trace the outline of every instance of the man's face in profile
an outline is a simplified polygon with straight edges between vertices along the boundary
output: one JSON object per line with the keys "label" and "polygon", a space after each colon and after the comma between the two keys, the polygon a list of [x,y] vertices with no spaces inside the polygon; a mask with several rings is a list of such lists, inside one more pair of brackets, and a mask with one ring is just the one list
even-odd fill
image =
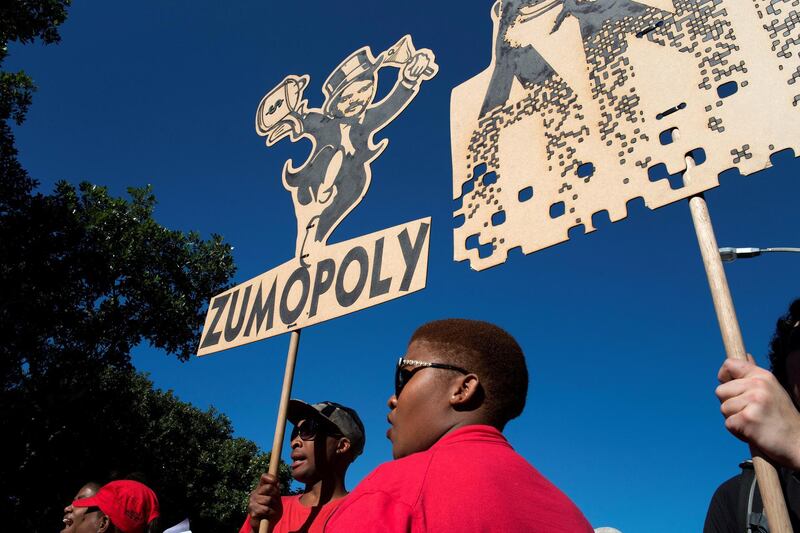
{"label": "man's face in profile", "polygon": [[336,450],[338,438],[330,435],[330,430],[319,420],[304,419],[298,422],[293,432],[290,445],[292,450],[290,456],[292,460],[290,467],[293,478],[299,482],[307,484],[314,483],[330,473]]}
{"label": "man's face in profile", "polygon": [[[392,442],[392,453],[395,460],[417,452],[425,451],[438,441],[450,429],[447,425],[451,409],[449,401],[449,382],[454,376],[452,371],[433,368],[417,368],[398,396],[392,395],[388,402],[390,412],[387,418],[392,427],[387,432],[387,436]],[[446,358],[440,356],[430,343],[423,341],[414,341],[410,345],[404,358],[424,362],[447,363]]]}
{"label": "man's face in profile", "polygon": [[[83,507],[73,507],[71,502],[64,510],[64,516],[62,520],[64,527],[61,533],[75,533],[81,525],[87,513],[87,508]],[[80,488],[73,500],[88,498],[95,495],[98,487],[88,484]]]}

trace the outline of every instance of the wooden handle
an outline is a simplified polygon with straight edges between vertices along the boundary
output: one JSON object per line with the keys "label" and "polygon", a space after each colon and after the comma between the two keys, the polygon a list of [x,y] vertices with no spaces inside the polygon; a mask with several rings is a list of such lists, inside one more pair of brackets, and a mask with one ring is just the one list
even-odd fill
{"label": "wooden handle", "polygon": [[727,357],[742,360],[747,360],[747,356],[722,262],[706,202],[702,195],[698,195],[689,199],[690,208],[698,241],[710,288],[713,302],[717,316]]}
{"label": "wooden handle", "polygon": [[[747,356],[722,262],[706,202],[701,194],[689,199],[690,208],[720,328],[726,352],[728,358],[747,360]],[[751,446],[751,452],[758,484],[771,533],[792,533],[792,528],[776,469],[759,451]]]}
{"label": "wooden handle", "polygon": [[[285,434],[288,405],[290,399],[300,335],[300,330],[296,330],[291,333],[280,402],[268,472],[277,479],[279,470],[281,451]],[[259,533],[267,533],[272,529],[268,520],[264,519],[259,523]]]}

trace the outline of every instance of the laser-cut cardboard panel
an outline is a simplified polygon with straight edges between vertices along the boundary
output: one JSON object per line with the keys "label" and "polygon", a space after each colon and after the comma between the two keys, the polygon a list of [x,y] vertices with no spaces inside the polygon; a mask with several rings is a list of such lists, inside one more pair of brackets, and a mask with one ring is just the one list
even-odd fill
{"label": "laser-cut cardboard panel", "polygon": [[215,296],[210,302],[198,355],[202,356],[285,333],[357,311],[418,291],[425,288],[430,237],[430,218],[426,218],[325,247],[309,268],[299,264],[295,259]]}
{"label": "laser-cut cardboard panel", "polygon": [[[311,256],[324,247],[333,230],[364,197],[371,182],[371,163],[387,148],[388,138],[374,143],[374,135],[399,115],[417,94],[422,83],[434,76],[438,70],[433,53],[428,49],[415,50],[410,36],[406,36],[375,58],[368,47],[361,48],[343,60],[323,84],[324,102],[321,108],[307,108],[308,101],[302,98],[310,76],[288,76],[276,87],[265,95],[258,107],[256,118],[256,132],[266,138],[267,147],[287,136],[292,142],[308,137],[312,144],[312,150],[306,161],[297,168],[291,160],[285,163],[282,173],[283,186],[292,194],[297,222],[296,256],[304,264],[309,264]],[[383,100],[375,102],[379,69],[396,66],[399,78]]]}
{"label": "laser-cut cardboard panel", "polygon": [[[490,9],[494,25],[493,59],[488,69],[452,90],[451,129],[454,198],[462,201],[455,213],[454,259],[467,260],[478,271],[505,262],[509,250],[518,246],[526,254],[566,241],[571,228],[582,225],[587,233],[593,231],[592,216],[605,211],[612,222],[627,217],[626,203],[640,196],[651,210],[718,186],[718,174],[735,167],[745,175],[770,167],[770,154],[790,147],[796,153],[800,135],[800,61],[797,56],[800,39],[800,6],[793,0],[501,0]],[[686,175],[687,157],[694,169]]]}
{"label": "laser-cut cardboard panel", "polygon": [[[320,108],[309,108],[303,93],[311,81],[308,75],[287,77],[263,97],[257,109],[255,125],[258,134],[266,138],[267,147],[287,137],[292,143],[305,137],[311,141],[312,149],[305,162],[296,167],[290,159],[283,165],[282,182],[291,195],[295,208],[297,235],[294,259],[212,298],[206,319],[198,355],[205,355],[298,329],[400,297],[425,287],[431,218],[421,219],[350,240],[329,245],[328,241],[335,228],[363,199],[371,183],[371,164],[387,147],[389,139],[374,140],[375,135],[399,115],[417,94],[423,82],[432,78],[438,71],[434,54],[428,49],[415,50],[410,36],[406,35],[393,46],[375,56],[368,46],[351,53],[331,73],[323,85],[324,102]],[[398,70],[397,80],[384,98],[376,102],[378,71],[391,67]]]}

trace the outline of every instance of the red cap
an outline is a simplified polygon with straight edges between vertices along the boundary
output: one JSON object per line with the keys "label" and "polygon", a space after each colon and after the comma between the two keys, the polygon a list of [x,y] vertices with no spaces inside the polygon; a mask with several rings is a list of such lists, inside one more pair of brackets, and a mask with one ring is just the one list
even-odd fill
{"label": "red cap", "polygon": [[109,517],[113,525],[125,533],[142,533],[147,524],[159,516],[159,506],[157,498],[154,492],[144,484],[131,480],[117,480],[109,483],[100,488],[94,496],[74,501],[72,507],[98,507]]}

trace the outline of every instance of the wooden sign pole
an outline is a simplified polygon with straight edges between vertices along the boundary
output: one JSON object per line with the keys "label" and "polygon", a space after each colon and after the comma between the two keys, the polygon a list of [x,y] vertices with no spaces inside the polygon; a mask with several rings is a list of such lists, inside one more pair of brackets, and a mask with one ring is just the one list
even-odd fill
{"label": "wooden sign pole", "polygon": [[[742,360],[748,360],[731,296],[706,202],[702,194],[689,198],[691,213],[711,291],[713,301],[719,323],[727,357]],[[771,531],[777,533],[793,533],[776,469],[760,452],[751,446],[751,452],[759,488]]]}
{"label": "wooden sign pole", "polygon": [[[197,356],[203,356],[284,333],[292,329],[268,473],[277,479],[301,328],[325,321],[421,290],[425,286],[431,221],[428,217],[346,241],[328,244],[333,230],[365,197],[372,177],[370,164],[385,150],[389,140],[374,137],[409,105],[418,93],[422,84],[436,75],[439,69],[431,49],[415,49],[410,35],[406,35],[376,57],[366,45],[348,55],[331,73],[321,89],[326,98],[320,108],[310,108],[303,94],[310,81],[310,75],[289,75],[261,99],[255,117],[256,130],[269,147],[287,136],[292,143],[306,138],[311,144],[311,152],[302,166],[295,168],[290,158],[283,166],[282,183],[291,194],[298,226],[294,257],[286,263],[211,298]],[[397,79],[378,101],[379,70],[390,67],[398,71]],[[259,533],[268,533],[272,528],[268,519],[259,521]]]}
{"label": "wooden sign pole", "polygon": [[[689,204],[692,218],[722,336],[727,358],[747,360],[747,355],[714,231],[706,201],[702,193],[689,198]],[[750,448],[758,485],[771,531],[777,533],[792,533],[793,531],[776,469],[760,451],[751,446]],[[683,180],[687,186],[691,183],[695,160],[688,155],[685,159],[686,167]],[[676,131],[675,138],[680,138],[680,132]]]}
{"label": "wooden sign pole", "polygon": [[[780,36],[787,15],[764,3],[723,0],[675,3],[664,0],[559,2],[501,0],[494,3],[492,60],[488,68],[453,89],[451,101],[451,137],[453,172],[453,199],[461,201],[455,211],[454,260],[469,260],[472,269],[481,270],[504,263],[513,248],[529,254],[568,240],[572,229],[583,226],[585,233],[594,232],[593,216],[604,212],[613,223],[626,217],[628,202],[639,197],[652,210],[686,198],[689,202],[728,358],[747,359],[705,201],[701,193],[719,185],[719,173],[736,167],[745,176],[769,168],[771,155],[785,148],[797,149],[800,130],[795,82],[786,77],[796,66],[797,44],[787,32]],[[756,449],[752,451],[771,531],[792,531],[775,470]],[[689,153],[683,184],[674,184],[683,154]],[[701,171],[691,176],[695,159]]]}
{"label": "wooden sign pole", "polygon": [[[288,406],[290,398],[295,368],[300,335],[300,330],[294,330],[291,334],[284,377],[280,402],[268,472],[277,479],[279,470],[281,451],[285,434]],[[259,533],[268,533],[271,529],[270,525],[268,520],[261,520],[259,527]]]}

